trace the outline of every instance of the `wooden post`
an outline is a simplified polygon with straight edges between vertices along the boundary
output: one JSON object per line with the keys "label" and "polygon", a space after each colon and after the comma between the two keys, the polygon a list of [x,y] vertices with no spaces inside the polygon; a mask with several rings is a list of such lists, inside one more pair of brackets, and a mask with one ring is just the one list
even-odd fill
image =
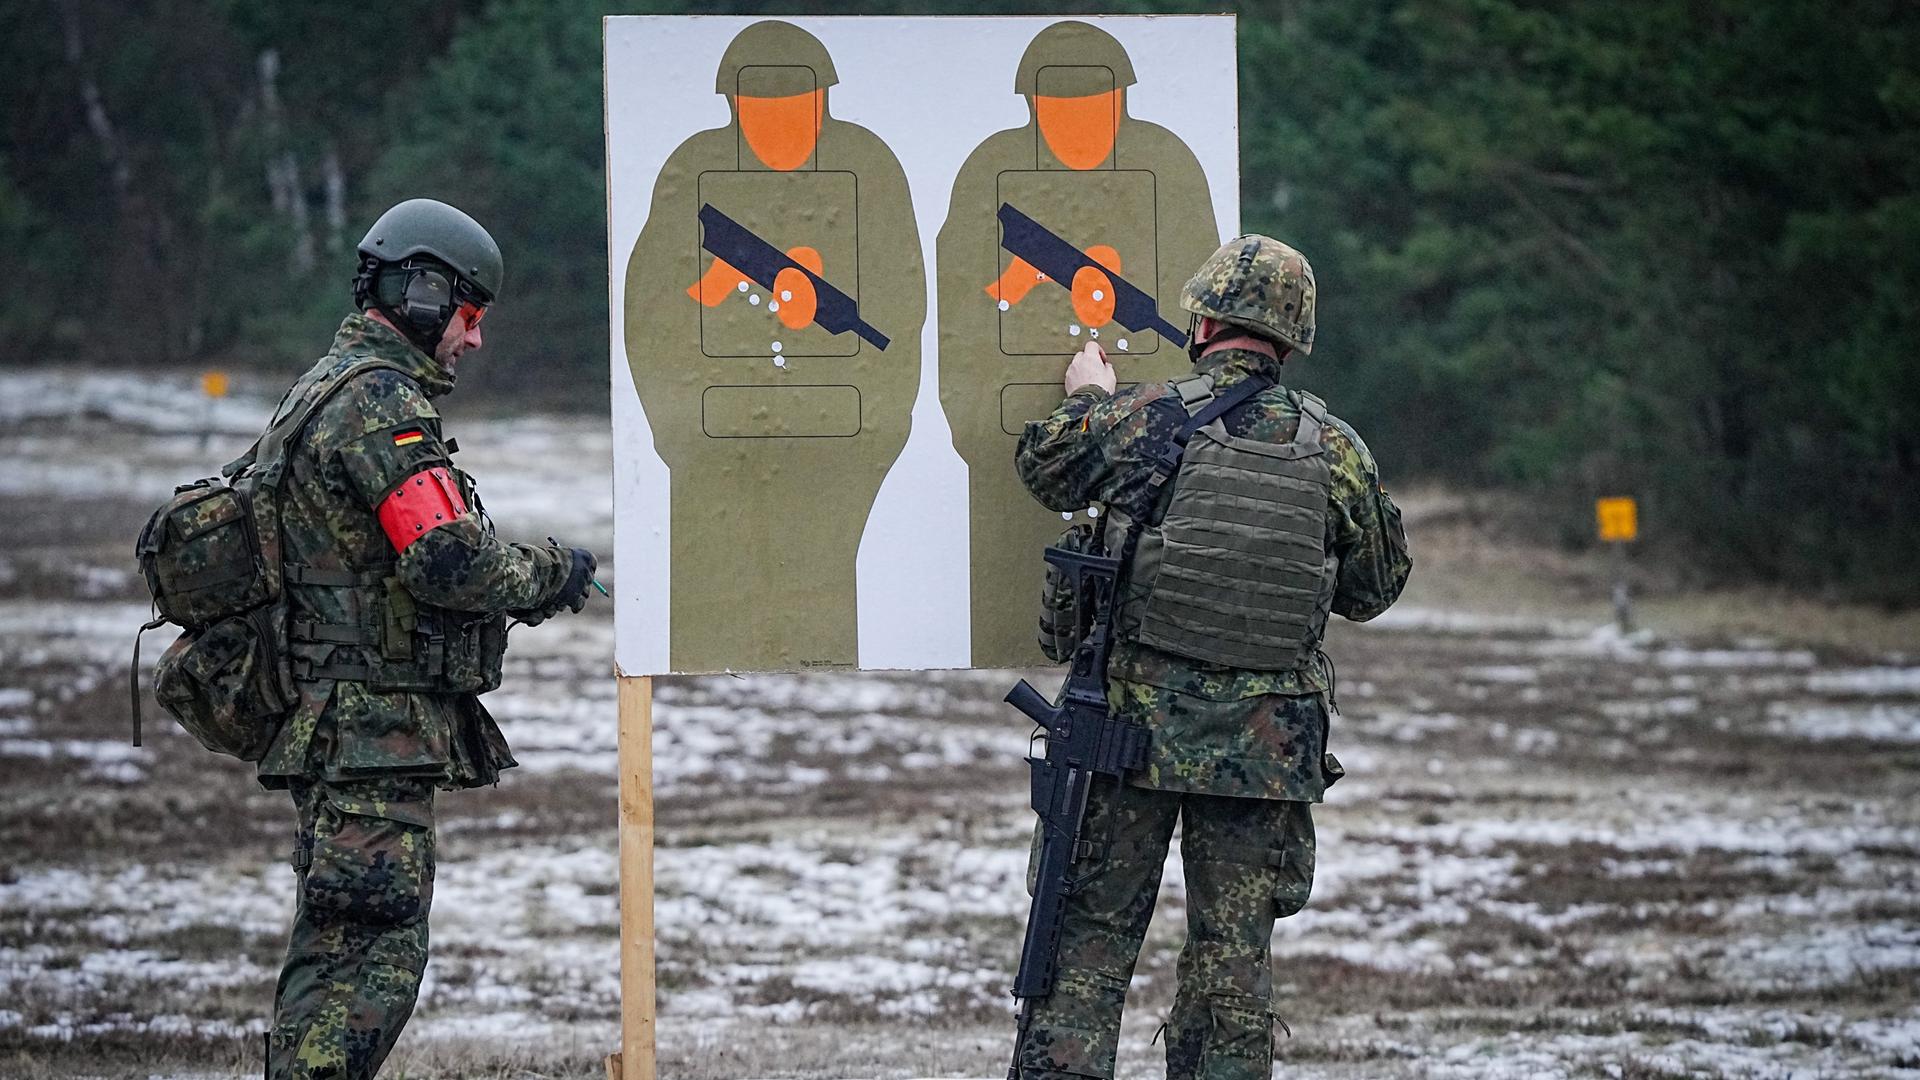
{"label": "wooden post", "polygon": [[1621,636],[1632,635],[1633,625],[1627,569],[1626,541],[1615,541],[1610,544],[1614,548],[1612,600],[1616,622]]}
{"label": "wooden post", "polygon": [[607,1060],[608,1080],[656,1080],[655,1033],[654,871],[653,866],[654,825],[651,756],[652,678],[620,676],[618,680],[619,872],[621,964],[621,1050]]}

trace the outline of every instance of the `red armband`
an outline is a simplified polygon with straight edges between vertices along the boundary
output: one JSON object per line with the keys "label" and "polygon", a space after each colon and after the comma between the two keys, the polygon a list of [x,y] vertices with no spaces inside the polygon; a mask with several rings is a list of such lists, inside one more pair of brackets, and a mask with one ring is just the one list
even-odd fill
{"label": "red armband", "polygon": [[381,503],[377,511],[380,524],[397,551],[404,552],[411,544],[431,530],[453,522],[467,512],[461,493],[447,467],[439,466],[415,474],[393,490]]}

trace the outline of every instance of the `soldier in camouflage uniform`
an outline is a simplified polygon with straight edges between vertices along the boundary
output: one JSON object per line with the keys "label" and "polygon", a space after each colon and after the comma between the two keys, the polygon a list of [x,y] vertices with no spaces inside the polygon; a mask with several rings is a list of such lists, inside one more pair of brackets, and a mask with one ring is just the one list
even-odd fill
{"label": "soldier in camouflage uniform", "polygon": [[[1312,883],[1315,847],[1311,810],[1340,769],[1326,749],[1333,671],[1318,647],[1329,611],[1360,622],[1382,613],[1399,595],[1411,569],[1399,512],[1380,485],[1376,465],[1360,438],[1310,396],[1277,385],[1284,357],[1311,349],[1314,326],[1313,272],[1302,255],[1269,238],[1247,235],[1224,245],[1187,284],[1181,305],[1195,316],[1192,376],[1115,391],[1114,374],[1095,344],[1076,356],[1066,375],[1067,398],[1048,418],[1027,424],[1015,458],[1021,479],[1038,500],[1057,512],[1104,505],[1108,551],[1132,556],[1123,568],[1108,696],[1114,715],[1151,730],[1147,764],[1123,785],[1096,779],[1083,831],[1094,843],[1074,873],[1092,877],[1069,898],[1056,989],[1037,1009],[1017,1061],[1025,1078],[1112,1077],[1124,997],[1155,903],[1172,832],[1181,824],[1189,935],[1178,962],[1178,989],[1165,1029],[1168,1078],[1267,1080],[1272,1070],[1271,940],[1274,922],[1304,906]],[[1238,446],[1240,466],[1204,477],[1227,491],[1248,462],[1278,461],[1268,504],[1242,497],[1213,521],[1175,504],[1185,490],[1204,503],[1195,457],[1209,430],[1216,449]],[[1153,462],[1202,404],[1252,377],[1272,383],[1192,438],[1176,479],[1156,483]],[[1260,551],[1304,553],[1241,568],[1232,584],[1176,575],[1177,564]],[[1197,531],[1217,540],[1176,550],[1176,530]],[[1278,544],[1269,524],[1308,522]],[[1270,585],[1289,574],[1311,586],[1304,592]],[[1133,522],[1142,524],[1137,546],[1124,539]]]}
{"label": "soldier in camouflage uniform", "polygon": [[435,867],[434,790],[493,784],[514,758],[477,694],[498,686],[508,615],[534,624],[564,608],[579,611],[593,578],[594,558],[582,549],[507,543],[497,538],[468,477],[450,463],[454,448],[431,401],[454,387],[456,360],[481,344],[480,321],[499,289],[503,263],[491,237],[464,212],[431,200],[410,200],[386,212],[364,239],[354,297],[362,312],[346,317],[329,352],[288,392],[281,413],[330,380],[344,379],[290,447],[281,516],[290,650],[300,699],[257,767],[264,786],[290,790],[298,816],[298,906],[266,1047],[269,1078],[367,1078],[377,1073],[413,1009],[427,957],[428,916]]}

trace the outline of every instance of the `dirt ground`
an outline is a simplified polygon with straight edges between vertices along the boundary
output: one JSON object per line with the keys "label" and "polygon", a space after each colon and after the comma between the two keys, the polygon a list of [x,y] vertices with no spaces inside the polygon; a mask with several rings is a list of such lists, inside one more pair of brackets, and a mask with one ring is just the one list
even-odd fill
{"label": "dirt ground", "polygon": [[[1350,771],[1318,811],[1319,877],[1309,909],[1277,926],[1279,1075],[1305,1077],[1920,1077],[1920,620],[1760,593],[1648,597],[1640,634],[1622,636],[1607,623],[1604,561],[1517,546],[1467,499],[1414,491],[1406,496],[1418,568],[1406,600],[1373,625],[1338,625],[1329,644],[1341,677],[1333,746]],[[259,790],[247,766],[208,755],[150,706],[145,747],[127,746],[126,663],[145,604],[129,558],[134,533],[157,498],[237,451],[267,403],[244,394],[215,410],[211,448],[188,379],[0,371],[0,1078],[253,1075],[292,904],[291,815],[284,796]],[[1018,673],[982,671],[661,680],[656,697],[660,1074],[679,1079],[1002,1076],[1012,1039],[1008,986],[1025,911],[1025,726],[999,699]],[[523,763],[495,789],[445,795],[429,980],[388,1076],[596,1077],[618,1034],[614,695],[610,609],[598,601],[586,615],[515,633],[504,689],[488,698]],[[502,532],[611,546],[606,491],[607,434],[588,420],[461,418],[452,418]],[[1171,999],[1185,896],[1175,856],[1130,997],[1120,1076],[1159,1075],[1154,1032]]]}

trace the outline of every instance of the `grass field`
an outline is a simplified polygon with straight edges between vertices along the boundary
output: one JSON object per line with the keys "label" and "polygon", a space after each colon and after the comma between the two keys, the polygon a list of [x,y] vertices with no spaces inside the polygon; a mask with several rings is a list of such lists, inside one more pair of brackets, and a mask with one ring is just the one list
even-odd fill
{"label": "grass field", "polygon": [[[1407,498],[1418,567],[1407,601],[1373,625],[1337,627],[1330,646],[1342,677],[1333,746],[1350,771],[1319,811],[1320,876],[1310,908],[1277,927],[1281,1075],[1305,1077],[1920,1077],[1920,623],[1766,594],[1663,595],[1641,610],[1652,631],[1624,638],[1605,623],[1603,562],[1516,545],[1460,498],[1420,491]],[[253,1076],[292,900],[291,813],[283,796],[258,790],[246,765],[209,756],[152,709],[146,747],[126,746],[126,654],[146,607],[129,558],[132,535],[156,499],[238,448],[262,401],[223,402],[212,447],[202,451],[189,384],[101,375],[0,380],[0,790],[0,1077]],[[983,671],[659,680],[657,695],[659,1033],[662,1075],[682,1080],[1003,1075],[1012,1037],[1008,985],[1025,908],[1025,728],[998,699],[1019,673]],[[504,689],[488,698],[523,763],[495,789],[445,795],[429,981],[388,1076],[596,1077],[619,1028],[610,610],[597,601],[586,615],[515,632]],[[575,464],[609,457],[607,434],[591,421],[544,417],[458,421],[457,430],[503,532],[610,545],[604,478]],[[1157,1075],[1152,1035],[1170,1001],[1185,898],[1176,857],[1133,985],[1119,1075]]]}

